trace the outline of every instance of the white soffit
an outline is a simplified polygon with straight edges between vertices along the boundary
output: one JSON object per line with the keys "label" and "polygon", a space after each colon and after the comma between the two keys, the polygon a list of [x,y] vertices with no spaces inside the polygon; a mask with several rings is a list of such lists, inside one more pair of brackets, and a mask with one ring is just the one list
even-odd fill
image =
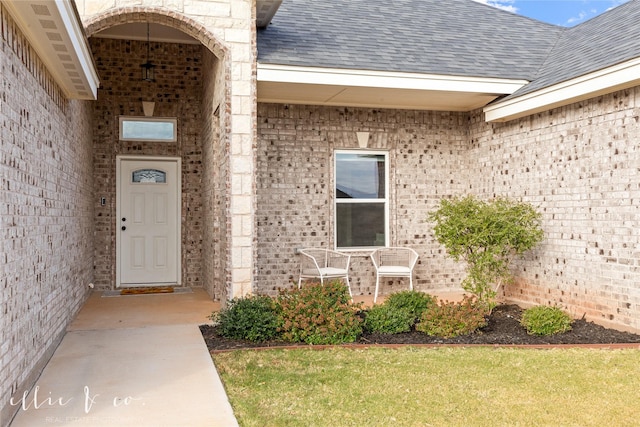
{"label": "white soffit", "polygon": [[408,73],[287,66],[267,64],[258,64],[257,74],[259,102],[383,108],[393,108],[450,111],[470,111],[484,106],[500,96],[513,93],[529,82],[524,80],[515,80]]}
{"label": "white soffit", "polygon": [[99,80],[85,34],[82,25],[72,2],[68,0],[36,0],[32,1],[7,1],[3,3],[53,77],[69,98],[76,99],[95,100],[97,96],[97,91]]}
{"label": "white soffit", "polygon": [[580,101],[627,88],[640,85],[640,57],[632,60],[570,80],[515,98],[499,102],[484,108],[485,120],[489,122],[493,121],[504,122]]}

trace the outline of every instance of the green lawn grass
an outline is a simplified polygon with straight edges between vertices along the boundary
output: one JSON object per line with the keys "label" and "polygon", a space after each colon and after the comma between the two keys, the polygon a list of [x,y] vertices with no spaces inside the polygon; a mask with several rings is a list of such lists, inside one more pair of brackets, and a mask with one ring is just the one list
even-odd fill
{"label": "green lawn grass", "polygon": [[240,426],[557,426],[635,426],[640,424],[640,350],[553,349],[541,350],[498,348],[444,348],[409,348],[395,349],[373,348],[355,350],[338,348],[316,351],[308,349],[255,351],[239,351],[216,354],[213,359],[222,379]]}

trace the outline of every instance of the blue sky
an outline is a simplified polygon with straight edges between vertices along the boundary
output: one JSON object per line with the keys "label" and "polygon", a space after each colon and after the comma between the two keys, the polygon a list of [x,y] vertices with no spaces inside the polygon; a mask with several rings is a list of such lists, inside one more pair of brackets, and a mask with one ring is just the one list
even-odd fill
{"label": "blue sky", "polygon": [[538,20],[556,25],[569,27],[577,25],[598,15],[612,8],[628,1],[629,0],[520,0],[474,0],[476,1]]}

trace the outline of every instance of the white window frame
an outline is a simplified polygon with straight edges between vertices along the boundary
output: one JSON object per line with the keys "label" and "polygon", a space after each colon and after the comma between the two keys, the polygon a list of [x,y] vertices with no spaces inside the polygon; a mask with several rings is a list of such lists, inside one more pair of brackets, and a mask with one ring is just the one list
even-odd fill
{"label": "white window frame", "polygon": [[[119,116],[119,140],[124,141],[138,141],[161,142],[177,142],[177,118],[166,118],[158,117],[154,118],[143,116]],[[158,123],[168,123],[172,125],[173,129],[171,138],[158,138],[136,137],[126,137],[124,134],[124,122],[135,122]]]}
{"label": "white window frame", "polygon": [[[390,218],[389,213],[390,196],[389,189],[390,170],[389,159],[389,152],[378,150],[349,150],[342,149],[338,150],[334,150],[333,168],[333,220],[334,246],[336,250],[345,251],[351,251],[372,250],[381,247],[388,247],[390,238],[389,231]],[[368,199],[364,198],[360,199],[340,198],[337,197],[337,184],[338,158],[340,154],[354,154],[383,155],[385,163],[385,195],[384,199]],[[384,246],[378,246],[338,247],[338,222],[337,217],[339,204],[354,204],[356,203],[369,203],[384,204],[384,214],[385,218],[384,231]]]}

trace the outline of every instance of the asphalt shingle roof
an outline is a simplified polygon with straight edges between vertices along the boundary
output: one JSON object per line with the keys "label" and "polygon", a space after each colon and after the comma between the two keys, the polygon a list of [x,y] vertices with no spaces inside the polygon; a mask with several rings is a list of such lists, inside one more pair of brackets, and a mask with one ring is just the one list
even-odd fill
{"label": "asphalt shingle roof", "polygon": [[284,0],[268,28],[258,30],[258,63],[266,64],[423,73],[431,74],[530,80],[530,84],[510,96],[515,97],[635,58],[640,56],[640,0],[633,0],[573,28],[565,28],[544,23],[469,0]]}
{"label": "asphalt shingle roof", "polygon": [[526,79],[533,78],[563,29],[468,0],[284,0],[268,28],[258,30],[258,63],[270,64],[425,73],[448,75]]}
{"label": "asphalt shingle roof", "polygon": [[518,96],[618,64],[640,56],[640,1],[633,0],[581,24],[565,31],[560,36],[558,42],[545,61],[536,77],[532,82],[513,95]]}

